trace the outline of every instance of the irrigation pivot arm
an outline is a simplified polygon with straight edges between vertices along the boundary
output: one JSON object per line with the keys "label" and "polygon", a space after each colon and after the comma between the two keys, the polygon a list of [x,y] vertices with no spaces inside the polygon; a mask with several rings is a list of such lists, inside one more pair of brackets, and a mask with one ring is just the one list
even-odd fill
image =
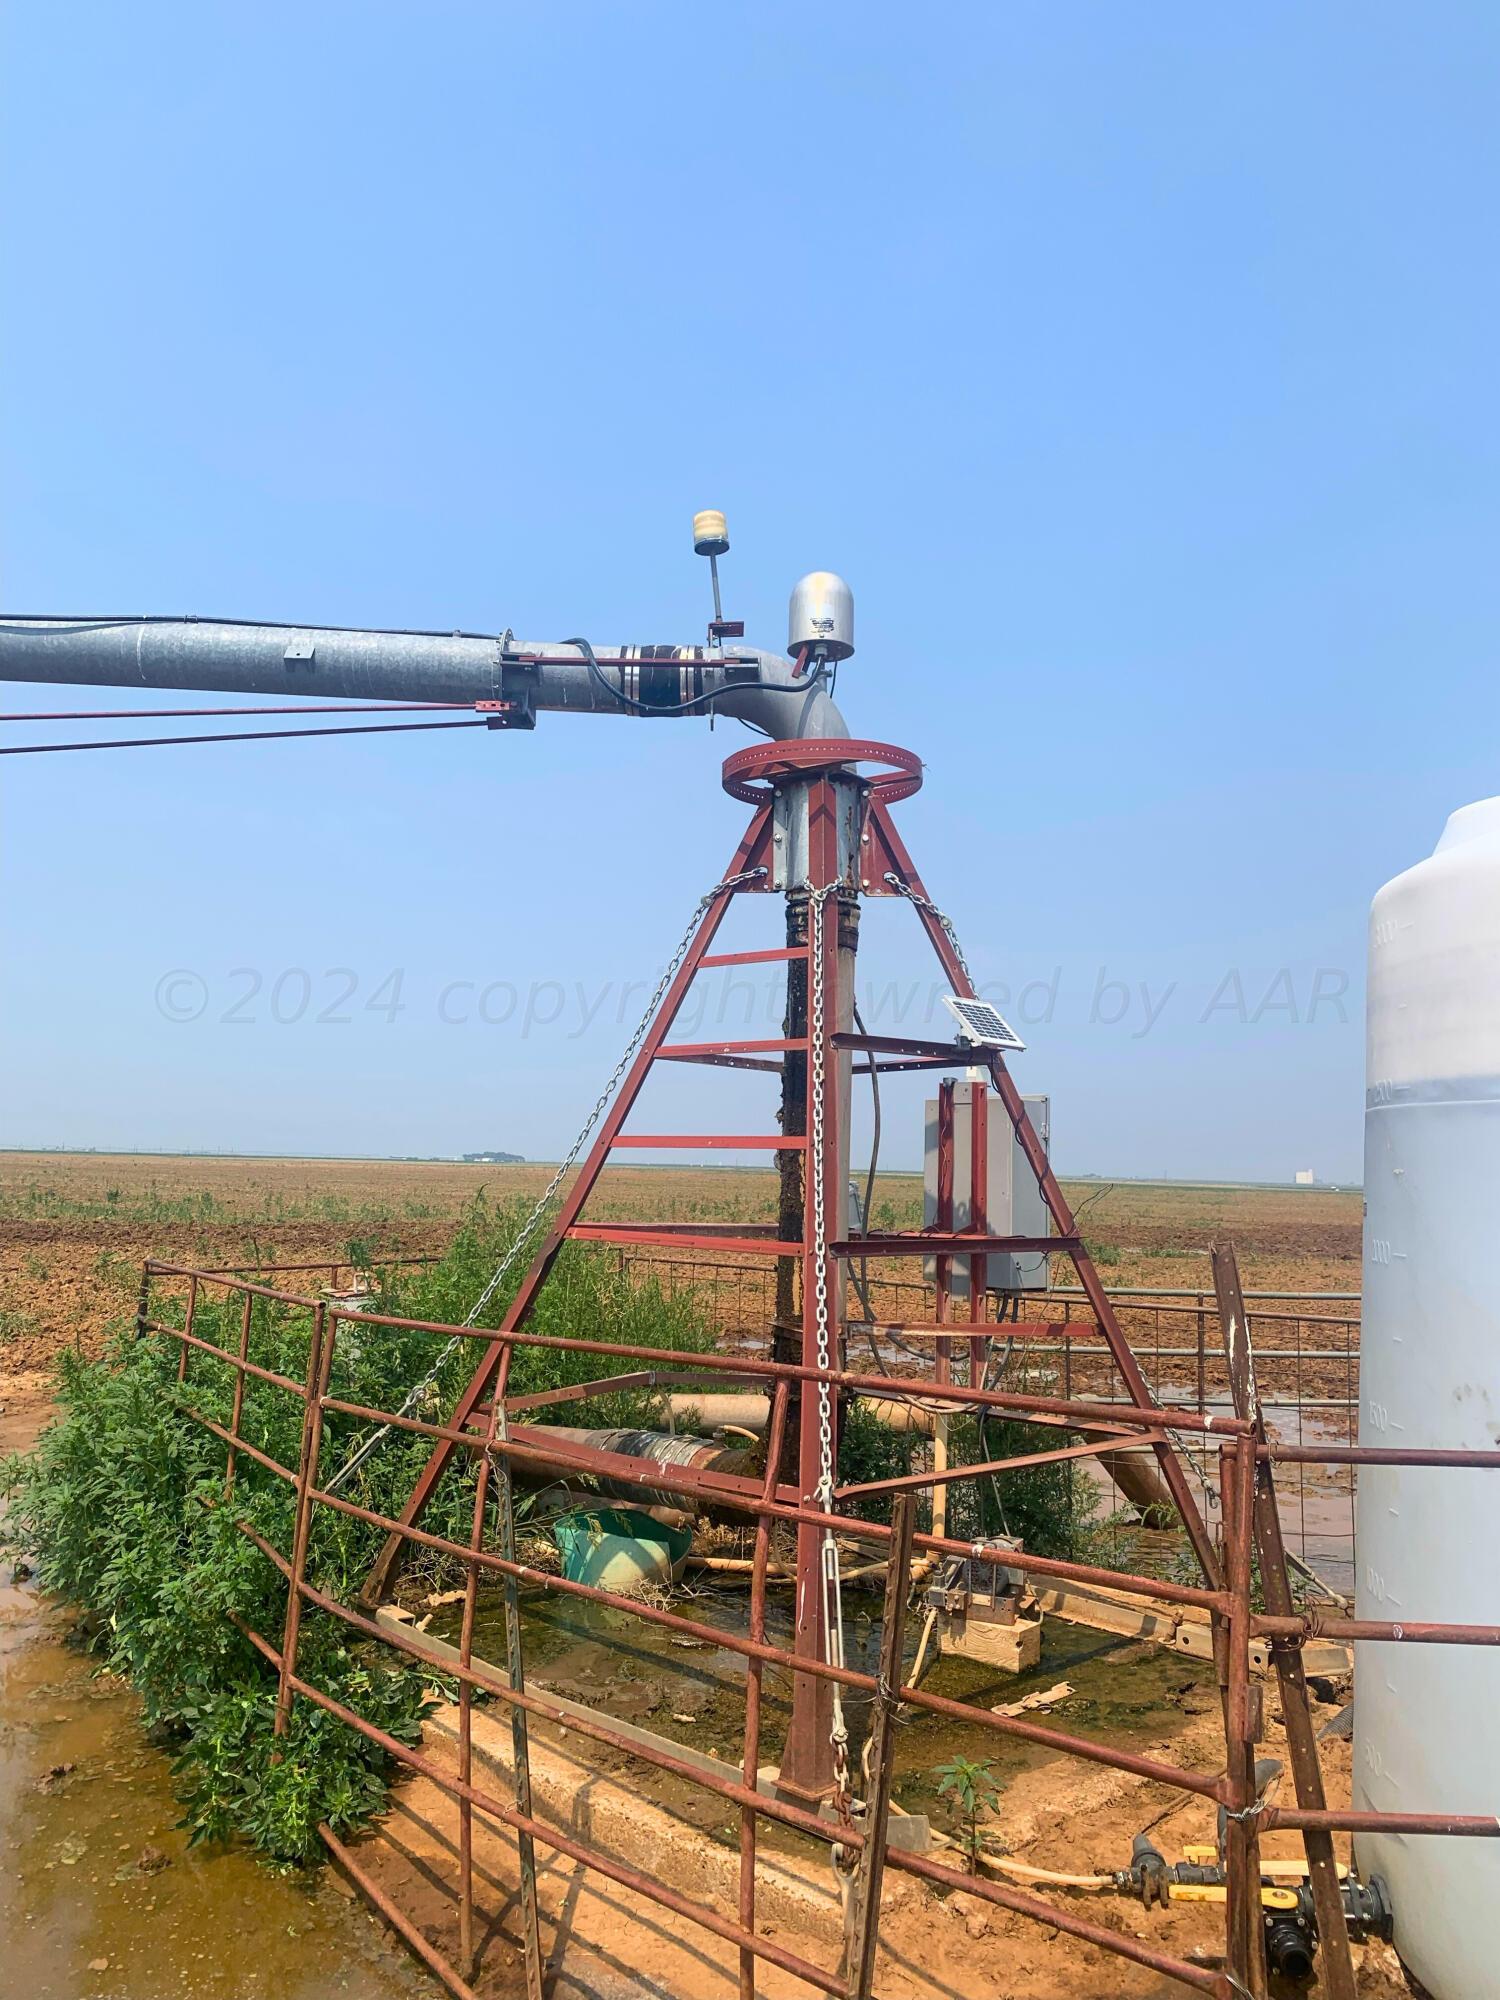
{"label": "irrigation pivot arm", "polygon": [[581,642],[516,642],[509,632],[499,635],[355,629],[166,617],[0,616],[0,680],[239,693],[324,700],[378,700],[457,703],[508,701],[524,727],[542,710],[658,716],[723,714],[743,721],[779,740],[846,737],[849,731],[819,672],[800,675],[790,659],[741,644],[590,646]]}

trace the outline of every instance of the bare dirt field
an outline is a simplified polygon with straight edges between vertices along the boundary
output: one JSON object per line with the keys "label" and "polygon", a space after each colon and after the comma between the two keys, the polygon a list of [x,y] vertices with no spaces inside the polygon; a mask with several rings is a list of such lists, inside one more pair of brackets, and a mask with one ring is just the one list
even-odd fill
{"label": "bare dirt field", "polygon": [[[0,1152],[0,1428],[46,1398],[55,1356],[65,1345],[96,1353],[110,1325],[128,1313],[145,1256],[203,1265],[260,1267],[349,1258],[352,1245],[380,1257],[442,1252],[462,1212],[481,1194],[493,1204],[535,1199],[553,1171],[547,1163],[495,1166],[445,1162]],[[1064,1184],[1107,1286],[1212,1290],[1207,1246],[1221,1235],[1237,1243],[1246,1289],[1307,1292],[1358,1291],[1362,1196],[1356,1191],[1086,1181]],[[594,1219],[709,1221],[769,1219],[775,1214],[775,1180],[768,1169],[610,1167],[588,1209]],[[889,1173],[876,1180],[871,1226],[913,1226],[920,1220],[921,1184],[916,1174]],[[736,1310],[742,1321],[760,1308],[741,1285]]]}
{"label": "bare dirt field", "polygon": [[[385,1256],[440,1251],[465,1208],[482,1192],[493,1203],[536,1197],[551,1174],[546,1162],[507,1166],[429,1162],[7,1152],[0,1158],[0,1362],[11,1369],[41,1367],[60,1343],[93,1340],[119,1305],[122,1283],[146,1255],[215,1263],[287,1263],[346,1257],[355,1241]],[[1092,1182],[1064,1183],[1108,1286],[1209,1287],[1208,1246],[1219,1235],[1236,1241],[1247,1288],[1306,1291],[1358,1290],[1361,1208],[1359,1191]],[[603,1178],[588,1212],[601,1218],[690,1221],[766,1219],[774,1213],[775,1179],[764,1169],[612,1167]],[[877,1177],[872,1226],[911,1226],[920,1218],[920,1177],[892,1172]]]}

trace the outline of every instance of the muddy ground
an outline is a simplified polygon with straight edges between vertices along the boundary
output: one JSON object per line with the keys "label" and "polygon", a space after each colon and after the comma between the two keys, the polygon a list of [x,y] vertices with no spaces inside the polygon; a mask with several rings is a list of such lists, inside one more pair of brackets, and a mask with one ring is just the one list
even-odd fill
{"label": "muddy ground", "polygon": [[[967,1892],[940,1896],[894,1871],[887,1876],[875,1989],[885,2000],[1169,2000],[1182,1986],[1031,1918],[996,1910]],[[737,1990],[735,1950],[634,1894],[538,1846],[541,1942],[560,1994],[597,1999],[732,2000]],[[986,1830],[1015,1860],[1076,1875],[1122,1866],[1135,1833],[1146,1828],[1167,1856],[1213,1840],[1213,1808],[1125,1774],[1030,1756],[1002,1758],[1003,1797]],[[663,1821],[727,1852],[738,1838],[734,1812],[634,1761],[614,1760],[543,1722],[533,1729],[534,1766],[576,1760],[577,1786],[537,1805],[538,1815],[611,1851],[610,1791],[650,1800],[658,1817],[635,1834],[657,1851]],[[1216,1701],[1200,1677],[1141,1647],[1098,1647],[1089,1634],[1075,1633],[1072,1676],[1080,1687],[1104,1686],[1111,1665],[1142,1699],[1121,1704],[1119,1740],[1195,1769],[1214,1771],[1223,1745]],[[457,1811],[437,1786],[422,1778],[404,1787],[382,1829],[358,1845],[359,1861],[444,1954],[457,1959]],[[508,2000],[524,1991],[515,1846],[480,1829],[476,1833],[476,1993],[484,2000]],[[1219,1963],[1223,1910],[1186,1904],[1149,1912],[1118,1894],[1021,1885],[1106,1930],[1206,1967]],[[838,1961],[836,1902],[830,1892],[805,1921],[793,1922],[775,1897],[762,1898],[756,1933],[832,1971]],[[1412,2000],[1390,1948],[1372,1944],[1354,1952],[1361,2000]],[[663,1880],[682,1889],[698,1873],[694,1901],[732,1919],[732,1877],[689,1859],[663,1868]],[[762,1838],[772,1864],[827,1884],[826,1853],[782,1829]],[[588,1689],[576,1646],[537,1671],[536,1687]],[[786,2000],[808,1990],[789,1975],[762,1963],[756,1989],[769,2000]],[[1327,1746],[1329,1797],[1348,1797],[1348,1745]],[[1064,1639],[1038,1673],[1006,1682],[1006,1697],[1051,1679],[1071,1643]],[[1263,1753],[1284,1756],[1284,1738],[1273,1696]],[[481,1761],[476,1780],[507,1797],[504,1770]],[[1296,1835],[1267,1836],[1267,1855],[1296,1856]],[[423,1745],[440,1768],[450,1767],[451,1740]],[[1274,2000],[1321,1993],[1274,1984]],[[712,1736],[712,1702],[699,1744]],[[1320,1724],[1336,1711],[1319,1704]]]}

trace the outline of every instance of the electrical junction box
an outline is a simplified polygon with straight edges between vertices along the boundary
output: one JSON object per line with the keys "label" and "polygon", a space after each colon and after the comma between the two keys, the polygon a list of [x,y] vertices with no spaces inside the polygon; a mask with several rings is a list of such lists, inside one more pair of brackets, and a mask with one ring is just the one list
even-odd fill
{"label": "electrical junction box", "polygon": [[[1051,1234],[1051,1217],[1038,1183],[1001,1107],[1000,1122],[1013,1147],[1011,1234],[1043,1237]],[[1050,1260],[1047,1253],[1035,1252],[990,1260],[990,1283],[993,1288],[1006,1291],[1046,1291],[1049,1280]],[[1046,1095],[1027,1095],[1022,1100],[1045,1153],[1050,1161],[1050,1098]]]}
{"label": "electrical junction box", "polygon": [[[1035,1178],[1001,1102],[980,1082],[957,1082],[953,1087],[953,1228],[969,1228],[972,1216],[972,1130],[975,1093],[984,1098],[987,1133],[987,1185],[985,1205],[990,1235],[1050,1235],[1050,1216]],[[1048,1284],[1049,1262],[1047,1252],[992,1255],[986,1261],[986,1289],[996,1292],[1043,1291]],[[931,1098],[925,1106],[923,1226],[935,1227],[938,1210],[939,1099]],[[1023,1101],[1044,1148],[1050,1156],[1050,1099],[1046,1096],[1026,1096]],[[955,1300],[968,1300],[970,1259],[955,1255],[950,1264],[950,1295]],[[924,1274],[929,1284],[936,1279],[936,1259],[924,1258]]]}

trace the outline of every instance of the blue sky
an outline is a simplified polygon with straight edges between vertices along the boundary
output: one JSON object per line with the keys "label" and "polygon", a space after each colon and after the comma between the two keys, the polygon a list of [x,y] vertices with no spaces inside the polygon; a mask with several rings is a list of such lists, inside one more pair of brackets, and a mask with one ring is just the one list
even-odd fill
{"label": "blue sky", "polygon": [[[687,531],[695,507],[727,509],[726,609],[780,647],[789,585],[808,567],[838,567],[856,591],[859,645],[839,692],[855,730],[915,747],[929,767],[901,825],[983,980],[1029,995],[1024,1087],[1052,1092],[1057,1159],[1073,1171],[1261,1178],[1358,1175],[1365,909],[1378,884],[1429,851],[1450,809],[1495,791],[1497,16],[1484,5],[829,6],[139,5],[11,9],[4,29],[3,602],[18,612],[144,610],[650,640],[698,637],[708,592]],[[472,733],[5,761],[0,770],[0,1142],[434,1155],[493,1144],[544,1157],[566,1145],[632,1024],[630,983],[649,980],[737,841],[743,814],[716,782],[736,728],[543,717],[530,738]],[[678,1072],[656,1084],[652,1121],[771,1129],[759,1082]],[[907,912],[868,913],[865,992],[927,993],[929,965]],[[885,1128],[891,1165],[919,1157],[919,1104],[895,1092]],[[9,687],[8,708],[90,706],[67,690]],[[733,921],[746,941],[778,920],[759,898]]]}

